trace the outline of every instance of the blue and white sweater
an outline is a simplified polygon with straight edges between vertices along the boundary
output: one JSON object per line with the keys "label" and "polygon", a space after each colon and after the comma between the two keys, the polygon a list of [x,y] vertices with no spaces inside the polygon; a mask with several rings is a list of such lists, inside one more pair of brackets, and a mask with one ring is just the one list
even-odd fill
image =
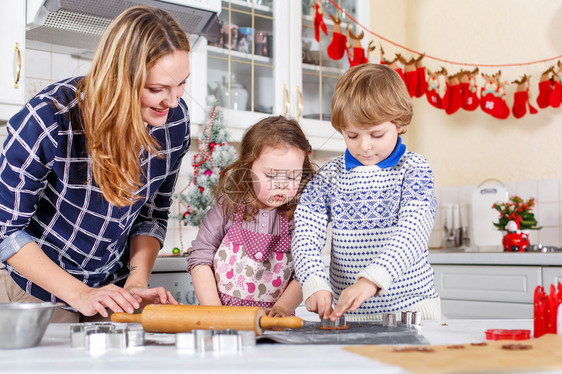
{"label": "blue and white sweater", "polygon": [[[323,166],[305,188],[295,214],[295,228],[292,240],[292,251],[296,269],[296,275],[302,286],[304,301],[317,290],[332,290],[335,304],[341,292],[363,277],[375,283],[381,289],[375,296],[365,301],[354,313],[348,312],[349,319],[380,319],[380,314],[405,310],[419,310],[423,319],[440,319],[440,301],[434,287],[434,272],[428,261],[427,243],[434,223],[436,204],[433,188],[433,175],[427,160],[420,155],[407,151],[403,147],[402,152],[391,165],[384,161],[378,165],[368,166],[350,164],[350,155],[337,157]],[[326,273],[320,254],[325,245],[327,235],[326,228],[332,222],[332,247],[329,279]]]}

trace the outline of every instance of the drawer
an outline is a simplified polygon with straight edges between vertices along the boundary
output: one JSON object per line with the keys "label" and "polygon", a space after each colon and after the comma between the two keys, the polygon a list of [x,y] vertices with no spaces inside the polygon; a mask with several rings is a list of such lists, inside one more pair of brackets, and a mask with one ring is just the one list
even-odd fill
{"label": "drawer", "polygon": [[481,301],[449,300],[442,300],[442,317],[446,319],[529,319],[533,318],[533,305],[526,303],[485,302]]}
{"label": "drawer", "polygon": [[545,288],[547,293],[550,293],[550,284],[557,286],[559,282],[562,283],[562,267],[542,267],[542,284]]}
{"label": "drawer", "polygon": [[533,303],[534,289],[542,282],[541,275],[541,266],[501,266],[447,265],[433,265],[435,273],[435,286],[442,299],[487,301],[500,302]]}

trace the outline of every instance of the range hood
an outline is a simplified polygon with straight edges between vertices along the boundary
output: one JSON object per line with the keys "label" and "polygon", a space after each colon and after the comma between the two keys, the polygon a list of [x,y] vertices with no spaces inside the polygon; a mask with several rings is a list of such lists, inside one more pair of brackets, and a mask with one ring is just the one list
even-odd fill
{"label": "range hood", "polygon": [[163,9],[169,12],[189,36],[193,46],[199,37],[203,36],[210,41],[218,40],[220,33],[218,18],[221,8],[221,0],[27,0],[27,30],[26,35],[27,47],[34,49],[44,49],[58,52],[76,54],[88,57],[92,55],[102,34],[111,21],[124,10],[130,7],[140,5],[146,5]]}

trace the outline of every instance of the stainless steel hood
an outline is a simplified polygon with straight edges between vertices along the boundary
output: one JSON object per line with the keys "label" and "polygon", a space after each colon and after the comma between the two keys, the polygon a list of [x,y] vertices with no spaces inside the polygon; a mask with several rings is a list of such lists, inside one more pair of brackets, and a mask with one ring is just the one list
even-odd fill
{"label": "stainless steel hood", "polygon": [[91,55],[95,49],[101,35],[112,20],[127,8],[138,5],[146,5],[163,9],[169,12],[190,36],[190,40],[193,45],[200,36],[204,36],[210,41],[216,41],[220,34],[217,14],[221,11],[221,0],[27,0],[27,31],[26,36],[28,48],[45,49],[68,53],[83,55]]}

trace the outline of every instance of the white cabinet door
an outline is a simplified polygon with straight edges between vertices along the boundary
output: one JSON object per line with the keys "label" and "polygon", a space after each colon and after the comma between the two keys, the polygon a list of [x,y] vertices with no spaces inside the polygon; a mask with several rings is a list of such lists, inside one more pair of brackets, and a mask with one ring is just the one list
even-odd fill
{"label": "white cabinet door", "polygon": [[0,104],[9,104],[7,105],[0,105],[0,118],[5,119],[9,118],[19,106],[24,103],[24,72],[25,30],[25,1],[20,0],[16,1],[0,1],[0,67]]}
{"label": "white cabinet door", "polygon": [[453,300],[442,300],[442,317],[448,319],[528,319],[533,318],[533,305],[526,303],[485,302],[479,301]]}
{"label": "white cabinet door", "polygon": [[550,285],[555,285],[557,288],[558,282],[562,283],[562,267],[542,267],[542,284],[546,292],[550,294]]}
{"label": "white cabinet door", "polygon": [[541,285],[541,267],[537,266],[493,266],[433,265],[435,273],[435,286],[442,299],[486,301],[497,302],[532,303],[536,286]]}

